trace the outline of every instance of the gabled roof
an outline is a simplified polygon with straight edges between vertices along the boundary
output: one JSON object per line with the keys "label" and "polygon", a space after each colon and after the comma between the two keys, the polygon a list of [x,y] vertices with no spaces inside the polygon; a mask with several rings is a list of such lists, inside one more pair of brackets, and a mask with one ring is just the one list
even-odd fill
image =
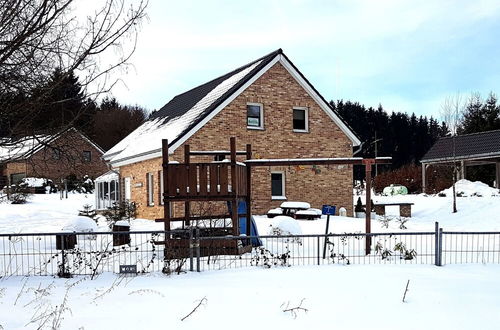
{"label": "gabled roof", "polygon": [[[462,135],[451,137],[440,138],[425,155],[422,159],[421,162],[449,161],[455,159],[485,158],[498,157],[500,156],[500,129],[491,131]],[[455,147],[452,146],[454,142]]]}
{"label": "gabled roof", "polygon": [[36,135],[23,137],[15,140],[9,139],[8,142],[5,138],[0,145],[0,162],[6,162],[27,159],[51,143],[65,133],[71,131],[78,133],[81,137],[93,146],[97,150],[103,154],[105,151],[96,144],[85,135],[74,127],[71,127],[56,134],[48,135],[49,134],[41,135]]}
{"label": "gabled roof", "polygon": [[309,93],[321,107],[350,139],[355,146],[360,144],[359,139],[328,103],[284,54],[283,50],[279,49],[226,74],[190,90],[175,97],[159,110],[153,113],[148,120],[102,156],[105,160],[111,162],[115,167],[147,159],[159,157],[161,153],[161,139],[168,139],[171,153],[228,104],[238,95],[276,63],[280,62]]}

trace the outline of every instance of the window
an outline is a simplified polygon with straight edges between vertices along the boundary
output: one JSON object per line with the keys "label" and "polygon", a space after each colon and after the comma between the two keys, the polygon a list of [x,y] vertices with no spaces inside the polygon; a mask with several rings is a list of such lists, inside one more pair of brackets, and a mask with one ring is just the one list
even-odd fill
{"label": "window", "polygon": [[52,149],[53,151],[52,159],[53,158],[55,160],[59,160],[61,157],[61,151],[62,150],[56,148]]}
{"label": "window", "polygon": [[284,172],[271,172],[271,189],[272,199],[286,199],[285,194],[285,183]]}
{"label": "window", "polygon": [[164,184],[163,179],[164,181],[163,174],[163,170],[159,170],[161,171],[158,171],[158,175],[159,185],[158,183],[159,191],[158,193],[159,197],[159,205],[164,205],[163,196]]}
{"label": "window", "polygon": [[293,111],[293,130],[297,132],[308,132],[308,109],[306,108],[294,108]]}
{"label": "window", "polygon": [[24,173],[15,173],[10,175],[10,184],[14,184],[16,185],[20,183],[26,176],[26,174]]}
{"label": "window", "polygon": [[147,205],[150,206],[154,206],[153,186],[153,174],[151,173],[147,173]]}
{"label": "window", "polygon": [[125,177],[124,180],[124,186],[125,200],[130,201],[131,199],[131,178],[129,177]]}
{"label": "window", "polygon": [[86,162],[91,162],[91,152],[89,151],[83,151],[83,161]]}
{"label": "window", "polygon": [[253,103],[249,103],[248,105],[247,103],[247,127],[251,129],[263,129],[263,108],[262,104]]}

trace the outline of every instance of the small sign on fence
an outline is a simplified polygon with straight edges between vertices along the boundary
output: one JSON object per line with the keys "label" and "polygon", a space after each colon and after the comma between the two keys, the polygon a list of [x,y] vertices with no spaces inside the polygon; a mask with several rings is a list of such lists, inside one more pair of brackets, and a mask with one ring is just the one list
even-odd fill
{"label": "small sign on fence", "polygon": [[119,268],[119,273],[122,274],[137,274],[137,265],[120,265]]}

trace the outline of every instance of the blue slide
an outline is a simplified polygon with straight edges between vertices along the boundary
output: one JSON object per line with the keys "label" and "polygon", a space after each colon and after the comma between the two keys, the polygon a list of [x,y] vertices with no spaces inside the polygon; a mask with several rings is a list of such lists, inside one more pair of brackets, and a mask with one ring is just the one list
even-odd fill
{"label": "blue slide", "polygon": [[[244,201],[240,201],[238,205],[239,222],[240,228],[240,233],[246,233],[246,225],[247,221],[246,216],[246,202]],[[250,235],[248,236],[258,236],[258,232],[255,221],[253,216],[252,215],[250,226]],[[255,247],[263,245],[261,239],[258,237],[253,237],[251,240],[251,244]],[[227,203],[229,211],[229,214],[232,215],[231,201]]]}

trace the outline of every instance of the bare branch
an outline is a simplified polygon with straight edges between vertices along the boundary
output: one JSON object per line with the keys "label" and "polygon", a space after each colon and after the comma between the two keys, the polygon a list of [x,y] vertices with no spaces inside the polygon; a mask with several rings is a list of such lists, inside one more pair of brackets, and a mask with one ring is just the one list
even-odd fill
{"label": "bare branch", "polygon": [[182,318],[181,317],[181,321],[183,321],[189,317],[196,312],[199,307],[201,306],[205,306],[207,302],[207,298],[205,297],[202,298],[202,299],[198,301],[198,304],[194,307],[192,311]]}

